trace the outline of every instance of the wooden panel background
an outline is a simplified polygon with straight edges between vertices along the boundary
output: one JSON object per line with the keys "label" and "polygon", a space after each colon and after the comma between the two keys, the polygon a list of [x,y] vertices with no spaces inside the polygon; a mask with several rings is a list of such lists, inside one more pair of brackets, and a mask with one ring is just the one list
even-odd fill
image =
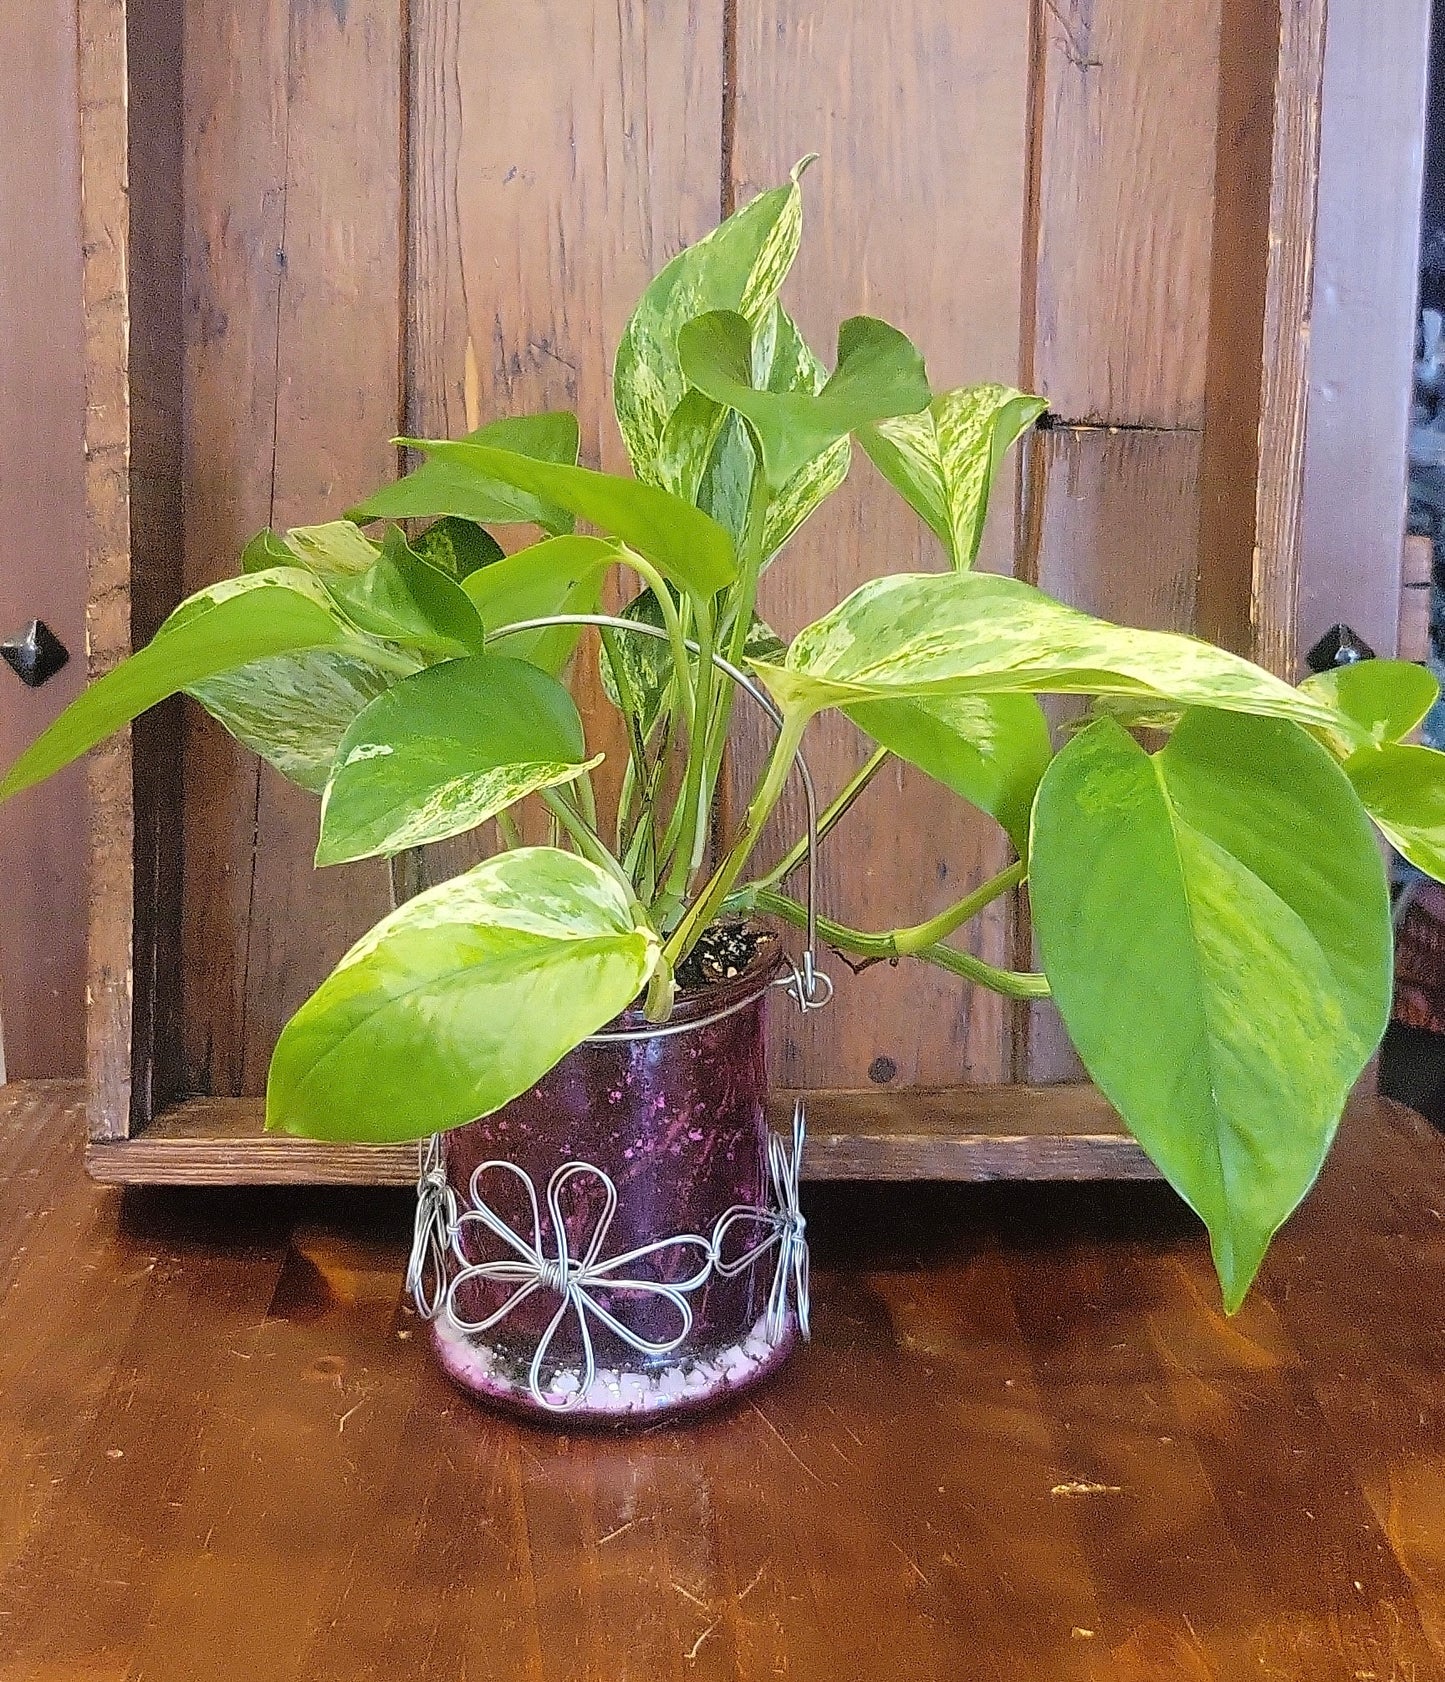
{"label": "wooden panel background", "polygon": [[[324,518],[398,467],[386,439],[399,428],[451,435],[502,411],[576,407],[587,462],[623,465],[610,410],[610,358],[631,301],[666,258],[810,150],[822,155],[806,179],[806,245],[786,295],[813,343],[828,355],[841,316],[871,310],[898,322],[924,349],[936,387],[990,377],[1035,385],[1052,398],[1058,423],[1034,442],[991,513],[984,563],[1040,582],[1069,601],[1152,625],[1192,625],[1208,343],[1221,0],[901,0],[897,3],[701,0],[619,8],[523,0],[498,21],[465,0],[196,0],[186,9],[184,66],[184,585],[225,574],[251,530]],[[379,867],[312,874],[314,805],[194,716],[184,727],[184,1068],[178,1089],[221,1096],[259,1092],[278,1025],[389,898]],[[938,1087],[1072,1076],[1054,1027],[923,968],[850,972],[830,958],[838,1001],[805,1025],[780,1022],[777,1079],[788,1087]],[[827,850],[823,881],[831,909],[865,926],[921,918],[1000,866],[1000,839],[921,778],[889,771]],[[767,578],[763,608],[787,632],[878,571],[938,565],[937,552],[860,456],[851,482]],[[977,949],[996,962],[1028,955],[1027,916],[1006,903],[981,922]],[[858,742],[825,723],[809,748],[821,785],[832,788],[859,760]],[[744,770],[763,748],[758,728],[739,744]]]}
{"label": "wooden panel background", "polygon": [[[81,688],[85,663],[84,487],[80,471],[85,400],[83,347],[80,336],[81,284],[74,10],[58,0],[8,9],[0,71],[0,111],[25,117],[6,121],[0,140],[0,533],[0,640],[41,616],[73,653],[70,667],[37,692],[24,689],[7,669],[0,669],[0,764],[7,764]],[[78,1074],[84,1062],[83,984],[85,965],[85,771],[79,766],[22,801],[0,808],[0,1079]]]}

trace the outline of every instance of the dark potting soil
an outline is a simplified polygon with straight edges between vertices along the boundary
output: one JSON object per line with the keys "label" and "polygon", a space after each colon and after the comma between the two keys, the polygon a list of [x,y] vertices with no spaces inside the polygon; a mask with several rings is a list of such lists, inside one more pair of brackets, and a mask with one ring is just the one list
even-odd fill
{"label": "dark potting soil", "polygon": [[745,971],[764,946],[771,946],[778,938],[771,930],[738,919],[719,920],[705,930],[694,949],[676,971],[676,981],[679,992],[695,992],[713,984],[733,979]]}

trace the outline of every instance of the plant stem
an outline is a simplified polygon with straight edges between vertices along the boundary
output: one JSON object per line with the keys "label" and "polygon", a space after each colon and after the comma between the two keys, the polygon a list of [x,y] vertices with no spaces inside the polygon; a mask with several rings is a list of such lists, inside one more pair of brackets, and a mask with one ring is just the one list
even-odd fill
{"label": "plant stem", "polygon": [[497,812],[495,821],[504,850],[516,849],[522,845],[521,835],[516,823],[508,811]]}
{"label": "plant stem", "polygon": [[763,775],[748,806],[741,829],[728,852],[666,944],[664,955],[674,967],[679,964],[711,921],[735,883],[757,843],[763,829],[784,788],[808,717],[785,712],[783,724]]}
{"label": "plant stem", "polygon": [[373,641],[364,642],[359,639],[341,644],[339,651],[373,666],[401,677],[413,676],[423,668],[419,662],[385,648]]}
{"label": "plant stem", "polygon": [[541,797],[556,820],[574,841],[580,855],[608,873],[622,888],[630,905],[635,899],[632,884],[625,872],[593,829],[569,803],[557,787],[540,790]]}
{"label": "plant stem", "polygon": [[932,918],[914,926],[890,932],[896,952],[907,955],[914,955],[940,942],[998,898],[1022,883],[1027,876],[1027,866],[1021,861],[1017,861]]}
{"label": "plant stem", "polygon": [[[817,838],[820,843],[829,832],[847,813],[890,755],[890,749],[879,747],[870,757],[820,816],[817,825]],[[754,884],[761,889],[779,886],[807,856],[808,838],[805,834],[775,866]]]}
{"label": "plant stem", "polygon": [[[1004,996],[1017,999],[1039,999],[1051,996],[1046,976],[1000,969],[969,953],[937,941],[915,949],[902,950],[897,944],[897,931],[878,934],[857,930],[821,917],[816,921],[821,938],[843,951],[874,960],[892,961],[903,955],[914,956],[981,985]],[[758,909],[774,914],[797,928],[807,928],[806,907],[772,889],[761,889],[751,901]]]}

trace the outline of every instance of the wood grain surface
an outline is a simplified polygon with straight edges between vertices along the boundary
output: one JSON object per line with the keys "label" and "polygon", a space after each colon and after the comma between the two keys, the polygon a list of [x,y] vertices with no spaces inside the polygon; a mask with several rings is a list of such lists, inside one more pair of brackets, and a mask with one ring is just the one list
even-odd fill
{"label": "wood grain surface", "polygon": [[809,1187],[805,1200],[814,1246],[815,1341],[753,1402],[685,1429],[618,1437],[522,1428],[493,1420],[449,1388],[428,1360],[423,1329],[399,1299],[410,1199],[380,1192],[113,1192],[86,1181],[69,1090],[30,1087],[0,1095],[0,1671],[3,1682],[184,1677],[193,1682],[379,1682],[397,1677],[827,1679],[1029,1678],[1029,1682],[1431,1682],[1445,1675],[1441,1436],[1445,1423],[1443,1141],[1413,1114],[1370,1100],[1353,1109],[1319,1188],[1278,1239],[1256,1292],[1233,1322],[1222,1319],[1200,1228],[1164,1187]]}
{"label": "wood grain surface", "polygon": [[[806,176],[803,248],[784,297],[813,347],[831,363],[840,317],[871,312],[898,324],[925,352],[934,389],[1017,374],[1021,342],[1030,51],[1029,7],[1020,0],[909,0],[882,11],[862,0],[822,8],[794,0],[739,7],[731,193],[738,204],[779,179],[810,150],[822,155]],[[1010,1013],[1002,1000],[923,966],[874,966],[857,975],[830,958],[835,1003],[804,1022],[780,1021],[775,1063],[784,1084],[853,1087],[997,1082],[1010,1075]],[[876,779],[822,855],[822,894],[838,919],[865,928],[889,928],[928,917],[998,870],[1008,857],[1000,832],[933,783],[894,762]],[[890,571],[939,569],[939,545],[857,452],[851,478],[766,575],[759,598],[764,617],[789,636],[867,578]],[[835,791],[867,755],[867,744],[844,719],[828,716],[813,725],[804,747],[821,789]],[[994,963],[1006,963],[1012,937],[1011,907],[1001,901],[968,930],[973,948]],[[1008,571],[1013,557],[1013,504],[1000,486],[984,547],[988,565]],[[740,728],[738,764],[750,771],[770,744],[767,727],[748,719]],[[801,831],[801,803],[790,799],[777,834],[785,846]]]}

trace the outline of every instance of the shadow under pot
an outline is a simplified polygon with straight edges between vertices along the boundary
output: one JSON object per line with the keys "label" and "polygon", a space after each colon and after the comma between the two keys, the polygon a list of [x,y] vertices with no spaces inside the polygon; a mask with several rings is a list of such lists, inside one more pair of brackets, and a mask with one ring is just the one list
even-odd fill
{"label": "shadow under pot", "polygon": [[423,1166],[411,1279],[419,1307],[431,1320],[434,1352],[450,1379],[488,1404],[526,1417],[615,1424],[707,1409],[761,1382],[785,1360],[807,1329],[807,1254],[797,1189],[803,1138],[800,1110],[790,1139],[772,1133],[766,1120],[765,1015],[785,962],[777,936],[763,932],[741,974],[680,994],[668,1022],[656,1026],[633,1007],[571,1052],[534,1087],[495,1113],[431,1140]]}

